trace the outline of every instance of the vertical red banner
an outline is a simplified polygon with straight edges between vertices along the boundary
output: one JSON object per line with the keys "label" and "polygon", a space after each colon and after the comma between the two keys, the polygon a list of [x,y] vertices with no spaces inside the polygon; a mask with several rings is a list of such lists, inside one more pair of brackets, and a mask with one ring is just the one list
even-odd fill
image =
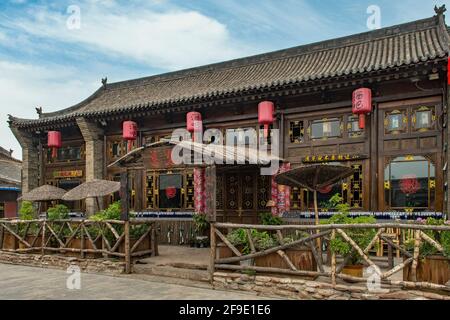
{"label": "vertical red banner", "polygon": [[195,212],[199,214],[203,214],[205,213],[206,201],[205,178],[205,169],[203,168],[194,168],[194,200]]}
{"label": "vertical red banner", "polygon": [[[275,175],[272,178],[272,199],[275,203],[275,207],[272,208],[272,215],[280,215],[285,212],[290,210],[290,187],[282,185],[275,184]],[[277,174],[289,171],[291,167],[290,163],[282,163],[277,173]]]}

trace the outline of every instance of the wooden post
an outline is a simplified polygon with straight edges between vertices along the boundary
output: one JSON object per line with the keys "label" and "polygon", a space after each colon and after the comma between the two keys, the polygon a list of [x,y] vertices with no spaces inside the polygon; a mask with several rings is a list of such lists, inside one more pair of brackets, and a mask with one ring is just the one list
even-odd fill
{"label": "wooden post", "polygon": [[411,281],[416,282],[417,280],[417,269],[419,256],[420,250],[421,235],[420,237],[421,230],[416,230],[414,231],[415,237],[414,246],[413,259],[411,269]]}
{"label": "wooden post", "polygon": [[131,262],[130,243],[130,223],[127,219],[127,221],[125,221],[124,228],[125,237],[124,241],[125,251],[125,272],[126,274],[130,274],[131,272]]}
{"label": "wooden post", "polygon": [[129,219],[129,181],[128,172],[126,171],[121,173],[121,182],[120,180],[121,185],[120,189],[121,205],[121,210],[122,208],[121,215],[121,220],[126,221],[130,220]]}
{"label": "wooden post", "polygon": [[3,247],[3,241],[4,233],[4,229],[3,224],[0,229],[0,251]]}
{"label": "wooden post", "polygon": [[46,222],[44,219],[43,222],[42,233],[41,254],[44,255],[45,253],[45,249],[44,251],[45,245],[45,238],[46,226]]}
{"label": "wooden post", "polygon": [[217,186],[216,179],[216,166],[212,165],[207,167],[205,171],[205,182],[206,204],[206,214],[210,223],[216,222],[216,190]]}
{"label": "wooden post", "polygon": [[216,250],[216,238],[215,227],[214,223],[210,223],[210,258],[209,267],[210,279],[211,285],[213,285],[214,279],[215,266]]}
{"label": "wooden post", "polygon": [[[336,254],[333,250],[331,253],[331,282],[333,286],[336,286]],[[331,240],[332,242],[335,238],[336,234],[336,230],[334,229],[333,229],[331,235],[330,244],[331,246]]]}
{"label": "wooden post", "polygon": [[388,242],[388,265],[389,269],[392,269],[394,266],[393,255],[393,251],[392,247]]}
{"label": "wooden post", "polygon": [[[81,251],[80,250],[81,256],[81,258],[84,259],[85,257],[85,243],[84,228],[82,227],[80,229],[81,240],[79,241],[81,241],[80,245]],[[83,227],[84,222],[81,223]]]}

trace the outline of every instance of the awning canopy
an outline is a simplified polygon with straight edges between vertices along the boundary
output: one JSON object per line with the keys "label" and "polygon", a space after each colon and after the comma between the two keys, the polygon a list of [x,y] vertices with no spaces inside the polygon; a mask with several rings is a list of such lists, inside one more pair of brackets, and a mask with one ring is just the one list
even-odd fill
{"label": "awning canopy", "polygon": [[204,144],[186,140],[182,141],[176,141],[165,139],[158,142],[152,143],[133,150],[119,159],[109,165],[108,168],[117,167],[127,167],[134,164],[142,159],[144,150],[150,148],[155,148],[168,145],[176,145],[184,149],[203,156],[203,160],[208,159],[208,162],[202,161],[192,163],[192,166],[200,166],[212,163],[227,165],[246,164],[269,165],[272,161],[283,162],[282,158],[275,156],[268,152],[259,150],[253,148],[240,146],[230,146],[218,144]]}

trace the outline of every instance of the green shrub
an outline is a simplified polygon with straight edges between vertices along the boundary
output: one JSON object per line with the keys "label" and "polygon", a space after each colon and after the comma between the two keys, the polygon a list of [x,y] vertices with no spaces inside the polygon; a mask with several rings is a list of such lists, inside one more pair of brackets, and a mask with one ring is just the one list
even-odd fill
{"label": "green shrub", "polygon": [[66,206],[62,204],[59,204],[55,206],[48,209],[47,212],[47,219],[50,220],[60,220],[69,219],[69,217],[70,209]]}
{"label": "green shrub", "polygon": [[207,220],[206,214],[194,214],[193,216],[194,228],[197,235],[201,235],[207,230],[209,226],[209,222]]}
{"label": "green shrub", "polygon": [[[279,245],[279,243],[275,237],[275,236],[270,233],[266,231],[259,231],[255,229],[251,229],[251,234],[255,249],[260,251],[268,249]],[[239,228],[234,230],[227,235],[227,239],[235,246],[241,246],[243,250],[241,250],[243,254],[249,254],[251,250],[250,245],[247,234],[246,229]]]}
{"label": "green shrub", "polygon": [[260,218],[263,225],[281,225],[283,222],[281,218],[272,214],[271,212],[265,212],[260,214]]}
{"label": "green shrub", "polygon": [[[333,252],[345,256],[351,253],[349,264],[354,265],[358,264],[362,262],[362,258],[354,249],[352,252],[352,246],[347,242],[337,233],[335,240],[330,241],[330,247]],[[369,228],[359,229],[348,229],[344,230],[349,237],[363,250],[367,247],[376,234],[376,230]],[[339,213],[334,215],[330,218],[321,222],[321,224],[369,224],[376,223],[376,219],[371,216],[361,216],[353,218],[350,217],[346,214]]]}
{"label": "green shrub", "polygon": [[19,211],[19,219],[22,220],[33,220],[35,216],[35,209],[32,202],[28,201],[23,201],[21,205],[21,207]]}
{"label": "green shrub", "polygon": [[[443,255],[446,257],[450,257],[450,231],[442,231],[428,230],[423,232],[434,240],[442,245],[443,249]],[[421,257],[423,258],[427,256],[435,255],[440,254],[436,248],[426,241],[422,240],[419,251]],[[444,219],[436,219],[431,217],[424,221],[425,225],[435,226],[446,225]],[[408,251],[413,251],[414,247],[414,239],[410,239],[405,245]]]}

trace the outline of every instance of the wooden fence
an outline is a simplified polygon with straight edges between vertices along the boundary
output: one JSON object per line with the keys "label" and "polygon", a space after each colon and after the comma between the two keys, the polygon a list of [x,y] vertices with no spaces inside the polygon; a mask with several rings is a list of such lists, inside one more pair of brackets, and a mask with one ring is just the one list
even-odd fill
{"label": "wooden fence", "polygon": [[22,253],[58,254],[74,255],[84,258],[117,258],[124,259],[127,273],[131,272],[132,259],[141,257],[158,255],[158,246],[156,234],[155,223],[144,219],[134,219],[129,221],[111,220],[98,221],[69,219],[71,220],[0,220],[0,250],[9,252]]}
{"label": "wooden fence", "polygon": [[[427,243],[438,253],[444,253],[444,247],[428,235],[430,231],[443,232],[450,232],[450,226],[435,226],[416,224],[386,223],[376,224],[326,225],[282,225],[278,226],[234,224],[228,223],[213,223],[211,229],[210,277],[212,281],[216,270],[231,270],[237,272],[248,272],[278,274],[295,276],[324,277],[335,286],[338,279],[353,282],[367,282],[369,278],[343,274],[342,271],[347,264],[353,254],[357,254],[364,262],[364,266],[372,266],[379,277],[381,284],[399,286],[410,289],[427,289],[442,290],[450,292],[450,285],[419,281],[417,275],[418,265],[420,261],[420,248],[423,243]],[[287,249],[306,245],[314,262],[314,268],[307,270],[302,270],[289,256]],[[399,263],[395,265],[388,264],[388,269],[380,266],[382,261],[370,252],[381,242],[388,244],[389,250],[398,252],[401,259]],[[329,258],[325,265],[322,249],[337,237],[351,246],[351,253],[341,256],[328,250]],[[246,231],[249,252],[244,253],[231,243],[225,234],[239,228]],[[252,236],[252,230],[266,231],[278,240],[275,246],[259,250]],[[351,236],[357,230],[367,230],[372,229],[373,236],[365,248],[361,248]],[[255,265],[255,260],[275,254],[285,262],[283,267],[265,266]],[[394,241],[387,230],[395,230],[400,234],[408,234],[414,247],[406,247],[405,243]],[[391,280],[391,276],[408,267],[409,280]],[[302,233],[302,236],[287,243],[282,242],[286,234]],[[230,254],[224,256],[220,252],[225,247]],[[445,264],[449,268],[448,260],[444,260]],[[318,247],[318,243],[326,244]]]}

